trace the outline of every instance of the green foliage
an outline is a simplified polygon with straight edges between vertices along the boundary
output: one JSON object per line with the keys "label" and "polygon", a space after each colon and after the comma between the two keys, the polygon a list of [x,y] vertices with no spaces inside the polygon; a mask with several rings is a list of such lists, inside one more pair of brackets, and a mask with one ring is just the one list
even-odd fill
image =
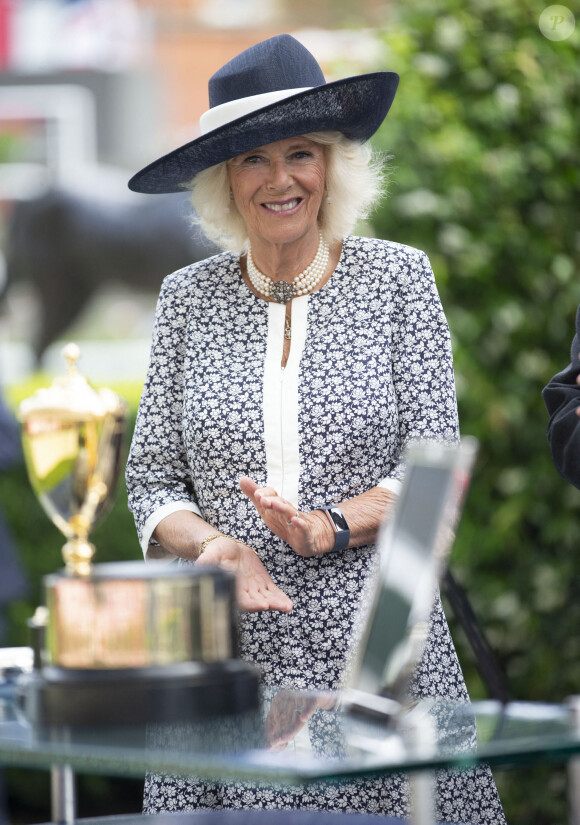
{"label": "green foliage", "polygon": [[[389,196],[374,223],[379,236],[424,249],[430,256],[453,338],[461,432],[479,437],[481,451],[452,559],[453,572],[464,585],[506,673],[513,699],[559,701],[580,690],[580,604],[577,598],[580,575],[580,493],[564,483],[553,467],[546,437],[547,415],[540,392],[552,375],[567,365],[579,295],[578,261],[580,250],[578,215],[580,120],[580,31],[564,42],[545,39],[537,25],[544,6],[516,0],[408,0],[395,6],[391,25],[382,34],[385,68],[401,74],[400,87],[391,112],[378,136],[378,145],[393,157]],[[555,822],[563,810],[543,784],[541,797],[536,788],[519,793],[520,804],[511,797],[520,822]],[[472,696],[485,695],[459,630],[451,620]]]}

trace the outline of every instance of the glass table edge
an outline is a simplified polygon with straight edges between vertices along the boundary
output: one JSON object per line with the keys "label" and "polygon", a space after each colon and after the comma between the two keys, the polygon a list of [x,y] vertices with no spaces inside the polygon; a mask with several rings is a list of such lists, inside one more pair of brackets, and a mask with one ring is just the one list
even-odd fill
{"label": "glass table edge", "polygon": [[[0,764],[41,769],[56,764],[69,764],[78,772],[140,777],[148,772],[181,775],[195,775],[208,780],[228,778],[270,783],[301,784],[316,781],[338,781],[351,778],[399,772],[411,772],[423,770],[464,769],[483,763],[499,767],[510,767],[542,760],[565,761],[580,753],[580,734],[573,723],[567,704],[511,703],[503,708],[496,703],[475,702],[466,707],[473,713],[478,727],[484,720],[497,728],[503,722],[513,723],[514,719],[549,725],[547,730],[535,736],[517,736],[480,742],[477,749],[428,751],[407,755],[402,759],[380,751],[343,759],[322,758],[298,760],[286,763],[277,755],[264,749],[254,749],[226,754],[170,752],[163,749],[112,745],[81,742],[24,740],[4,735],[5,725],[0,724]],[[560,727],[556,733],[548,729],[553,724]]]}

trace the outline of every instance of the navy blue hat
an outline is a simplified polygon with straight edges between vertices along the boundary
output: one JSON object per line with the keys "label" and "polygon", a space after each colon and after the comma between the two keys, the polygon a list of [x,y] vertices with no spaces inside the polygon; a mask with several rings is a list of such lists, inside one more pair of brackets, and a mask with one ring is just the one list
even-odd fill
{"label": "navy blue hat", "polygon": [[318,131],[336,130],[353,140],[364,142],[379,128],[391,105],[397,88],[399,76],[392,72],[379,72],[360,75],[326,83],[322,71],[312,54],[294,38],[286,33],[256,44],[238,55],[216,72],[209,80],[209,109],[200,119],[201,136],[161,157],[134,175],[129,182],[129,188],[136,192],[153,193],[181,192],[198,172],[250,150],[283,139]]}

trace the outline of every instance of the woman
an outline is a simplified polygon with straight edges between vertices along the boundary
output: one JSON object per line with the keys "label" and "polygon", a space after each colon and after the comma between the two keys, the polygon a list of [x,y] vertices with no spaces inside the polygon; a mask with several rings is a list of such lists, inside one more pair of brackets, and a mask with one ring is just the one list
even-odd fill
{"label": "woman", "polygon": [[[457,440],[457,419],[449,335],[428,261],[423,252],[393,243],[349,236],[355,221],[366,215],[381,193],[380,175],[366,143],[388,113],[399,78],[387,71],[326,83],[315,58],[291,36],[281,35],[254,46],[227,63],[209,81],[210,110],[201,118],[202,136],[148,166],[132,178],[130,187],[141,192],[174,192],[189,186],[204,231],[228,251],[169,276],[164,283],[157,311],[151,360],[127,470],[130,501],[146,558],[179,558],[181,564],[216,565],[237,573],[242,655],[259,666],[265,685],[287,688],[337,689],[341,684],[363,591],[373,572],[376,531],[396,497],[404,469],[401,456],[408,439]],[[145,810],[245,805],[256,807],[310,806],[406,815],[407,804],[404,780],[365,783],[283,799],[237,787],[215,788],[149,777]],[[440,604],[436,604],[431,636],[411,690],[418,695],[467,696]],[[441,799],[452,799],[457,821],[503,822],[492,778],[483,770],[476,773],[482,792],[475,810],[467,780],[449,779]]]}

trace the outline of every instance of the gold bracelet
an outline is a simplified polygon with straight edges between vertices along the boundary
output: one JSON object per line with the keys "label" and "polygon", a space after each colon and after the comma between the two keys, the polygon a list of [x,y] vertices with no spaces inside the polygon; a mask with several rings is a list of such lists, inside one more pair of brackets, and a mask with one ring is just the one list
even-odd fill
{"label": "gold bracelet", "polygon": [[207,537],[201,542],[198,553],[198,558],[206,549],[208,544],[215,539],[222,538],[230,539],[236,543],[249,547],[257,556],[259,554],[255,550],[244,542],[222,533],[217,533],[211,535]]}
{"label": "gold bracelet", "polygon": [[217,534],[212,534],[204,539],[201,543],[199,549],[198,553],[198,557],[204,552],[208,544],[215,539],[219,538],[224,537],[222,533],[215,533]]}

